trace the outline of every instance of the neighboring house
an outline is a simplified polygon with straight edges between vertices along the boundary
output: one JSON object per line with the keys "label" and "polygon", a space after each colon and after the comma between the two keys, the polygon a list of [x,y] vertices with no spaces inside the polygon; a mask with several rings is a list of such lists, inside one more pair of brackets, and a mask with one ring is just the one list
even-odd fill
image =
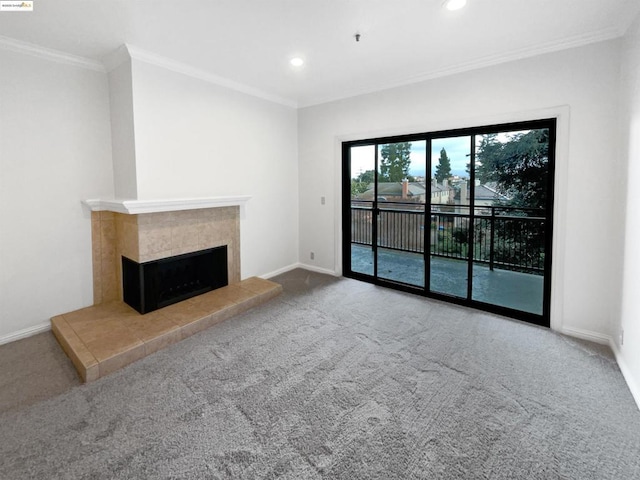
{"label": "neighboring house", "polygon": [[[476,207],[488,207],[496,205],[501,205],[510,198],[498,192],[495,184],[482,184],[476,181],[474,192],[474,199],[475,213],[482,215],[491,215],[491,208],[479,209]],[[455,209],[457,214],[469,215],[469,208],[464,207],[469,205],[470,191],[470,186],[466,180],[458,183],[456,190],[455,201],[456,207]],[[455,217],[455,223],[456,227],[466,226],[468,222],[467,217]]]}
{"label": "neighboring house", "polygon": [[[406,180],[402,182],[378,182],[378,201],[397,202],[426,203],[426,190],[425,185],[417,182],[409,182]],[[369,188],[358,197],[359,200],[372,201],[376,192],[372,183]]]}
{"label": "neighboring house", "polygon": [[[481,184],[477,181],[474,191],[474,204],[476,207],[481,206],[491,206],[502,203],[509,200],[510,198],[498,192],[495,184]],[[470,190],[469,184],[466,181],[459,184],[459,189],[456,194],[456,198],[455,203],[460,206],[469,204]]]}
{"label": "neighboring house", "polygon": [[[382,182],[378,183],[378,200],[390,202],[405,202],[426,203],[427,190],[424,182],[410,182],[406,181],[400,182]],[[440,185],[436,180],[432,180],[430,192],[431,204],[450,204],[454,203],[454,190],[445,179]],[[375,194],[374,186],[372,183],[369,188],[358,197],[359,200],[372,201]]]}
{"label": "neighboring house", "polygon": [[450,204],[454,203],[454,197],[455,191],[449,184],[448,180],[443,180],[441,184],[438,184],[437,180],[433,179],[431,182],[431,204]]}
{"label": "neighboring house", "polygon": [[[474,191],[474,202],[475,206],[491,206],[499,204],[509,200],[510,198],[498,192],[495,185],[487,184],[476,184]],[[469,196],[469,187],[467,187],[467,199]]]}

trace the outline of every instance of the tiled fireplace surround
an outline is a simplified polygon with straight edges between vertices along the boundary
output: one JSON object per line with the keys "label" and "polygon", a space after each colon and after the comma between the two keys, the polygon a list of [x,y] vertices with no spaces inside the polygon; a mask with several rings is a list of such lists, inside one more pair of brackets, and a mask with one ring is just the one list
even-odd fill
{"label": "tiled fireplace surround", "polygon": [[[64,350],[70,358],[84,381],[95,380],[158,350],[277,296],[282,290],[281,285],[255,277],[240,281],[240,209],[239,205],[132,214],[106,210],[92,207],[91,217],[93,268],[94,306],[52,317],[52,330]],[[125,256],[140,263],[215,247],[227,245],[229,285],[170,306],[142,315],[123,302],[121,257]]]}
{"label": "tiled fireplace surround", "polygon": [[182,254],[227,245],[229,284],[240,282],[240,231],[238,206],[223,207],[151,213],[133,215],[107,211],[92,211],[93,282],[94,286],[94,305],[115,300],[122,300],[122,288],[121,255],[140,263]]}

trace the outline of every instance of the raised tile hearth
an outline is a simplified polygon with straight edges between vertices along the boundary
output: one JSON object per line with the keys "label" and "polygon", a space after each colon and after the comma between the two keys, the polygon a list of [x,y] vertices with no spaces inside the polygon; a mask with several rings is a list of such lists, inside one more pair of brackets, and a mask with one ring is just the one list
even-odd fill
{"label": "raised tile hearth", "polygon": [[83,381],[87,382],[95,380],[185,338],[268,301],[281,293],[282,287],[278,284],[255,276],[149,313],[142,315],[121,301],[106,302],[54,317],[51,321],[53,332],[65,352],[71,359]]}

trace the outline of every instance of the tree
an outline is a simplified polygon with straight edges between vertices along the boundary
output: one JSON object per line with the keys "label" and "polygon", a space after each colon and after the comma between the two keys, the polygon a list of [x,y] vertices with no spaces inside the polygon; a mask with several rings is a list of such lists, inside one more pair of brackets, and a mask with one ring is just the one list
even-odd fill
{"label": "tree", "polygon": [[373,170],[368,170],[364,172],[362,172],[356,177],[357,181],[368,184],[370,184],[374,183],[375,179],[375,171]]}
{"label": "tree", "polygon": [[400,143],[386,144],[381,147],[380,152],[381,157],[379,165],[380,171],[378,177],[378,182],[400,182],[406,178],[413,182],[413,178],[409,175],[411,144],[410,142],[402,142]]}
{"label": "tree", "polygon": [[506,141],[499,141],[497,134],[484,135],[477,150],[476,159],[476,176],[482,183],[495,182],[499,192],[509,198],[508,205],[518,207],[545,208],[547,203],[548,160],[549,144],[549,129],[536,129],[523,133],[519,133],[512,136]]}
{"label": "tree", "polygon": [[[483,136],[477,150],[476,161],[476,178],[484,183],[495,182],[498,191],[509,198],[505,205],[522,208],[546,208],[548,199],[547,191],[548,173],[549,129],[538,129],[516,134],[501,142],[496,134]],[[496,239],[494,257],[496,262],[515,265],[544,265],[546,237],[546,229],[544,224],[503,219],[496,222],[500,238]],[[523,211],[518,214],[514,211],[510,215],[522,215]]]}
{"label": "tree", "polygon": [[447,155],[445,148],[442,148],[440,152],[439,162],[437,166],[436,165],[435,177],[437,181],[441,182],[448,179],[452,176],[451,171],[451,165],[449,157]]}
{"label": "tree", "polygon": [[350,187],[352,197],[356,197],[365,192],[368,188],[368,184],[366,183],[357,181],[357,179],[352,179],[351,182],[351,189]]}
{"label": "tree", "polygon": [[351,179],[351,193],[352,197],[357,196],[363,193],[368,190],[375,180],[375,170],[367,170],[369,171],[362,172],[355,178]]}

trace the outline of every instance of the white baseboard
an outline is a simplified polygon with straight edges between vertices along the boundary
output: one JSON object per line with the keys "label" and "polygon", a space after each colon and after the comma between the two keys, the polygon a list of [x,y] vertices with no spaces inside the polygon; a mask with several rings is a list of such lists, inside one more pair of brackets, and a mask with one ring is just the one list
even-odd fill
{"label": "white baseboard", "polygon": [[298,262],[269,273],[258,276],[264,279],[269,279],[273,277],[290,271],[299,268],[307,270],[318,273],[325,274],[333,276],[339,276],[335,271],[301,263]]}
{"label": "white baseboard", "polygon": [[629,369],[626,364],[624,359],[614,340],[611,336],[582,329],[570,328],[565,327],[559,332],[567,335],[600,344],[609,346],[613,352],[618,366],[629,389],[639,409],[640,409],[640,388],[633,378]]}
{"label": "white baseboard", "polygon": [[613,340],[611,336],[592,331],[575,328],[567,327],[563,327],[559,332],[566,335],[600,344],[610,346]]}
{"label": "white baseboard", "polygon": [[15,341],[25,338],[47,331],[51,329],[51,325],[50,320],[37,325],[5,335],[0,338],[0,345],[1,345]]}
{"label": "white baseboard", "polygon": [[336,271],[315,266],[302,263],[298,263],[298,268],[300,268],[314,272],[334,276],[339,276],[337,272]]}
{"label": "white baseboard", "polygon": [[259,278],[268,279],[272,278],[273,277],[290,271],[300,267],[300,263],[294,263],[271,272],[265,274],[259,275]]}
{"label": "white baseboard", "polygon": [[[1,336],[0,337],[0,345],[5,344],[32,336],[43,332],[51,330],[51,325],[50,320],[37,325]],[[260,276],[260,278],[268,279],[286,272],[299,268],[319,273],[335,276],[338,275],[334,271],[300,263],[295,263],[269,273]]]}
{"label": "white baseboard", "polygon": [[623,356],[615,342],[611,338],[610,347],[615,354],[616,361],[623,376],[634,399],[639,409],[640,409],[640,386],[636,382],[632,376],[631,372],[626,363]]}

